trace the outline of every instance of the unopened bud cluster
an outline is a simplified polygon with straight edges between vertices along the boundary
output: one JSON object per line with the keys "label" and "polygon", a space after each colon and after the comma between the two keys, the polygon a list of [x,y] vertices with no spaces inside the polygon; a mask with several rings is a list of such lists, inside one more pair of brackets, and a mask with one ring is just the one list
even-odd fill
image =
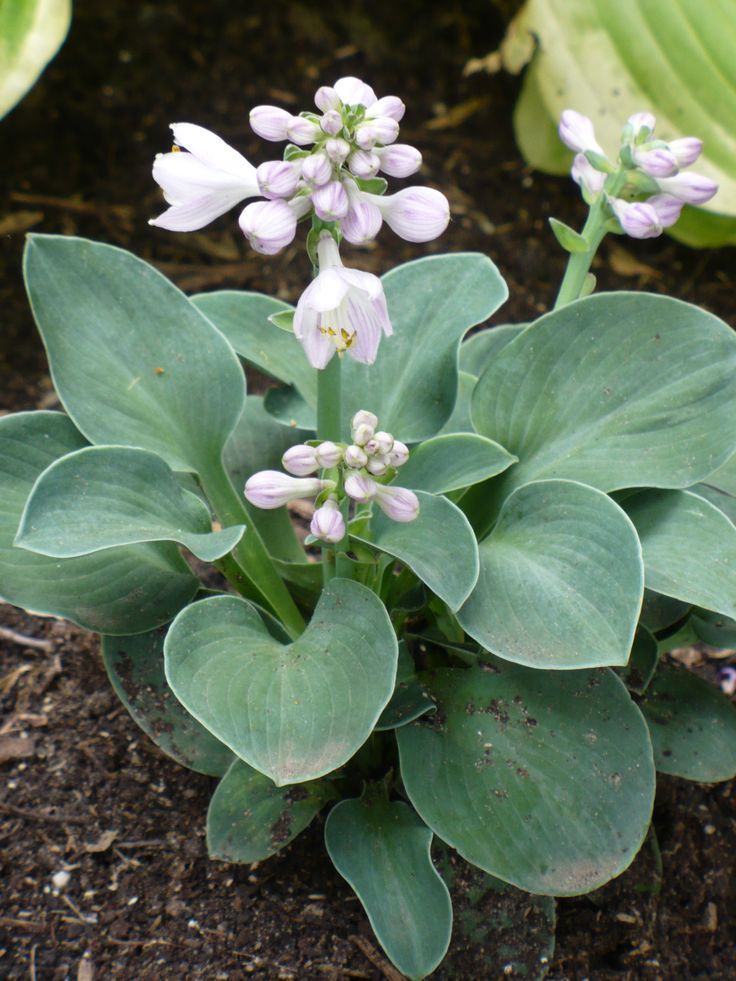
{"label": "unopened bud cluster", "polygon": [[[309,528],[316,538],[329,543],[338,543],[346,536],[346,527],[340,503],[347,498],[361,504],[375,502],[388,517],[399,522],[410,522],[419,515],[418,497],[410,490],[380,482],[392,478],[409,457],[409,449],[389,433],[378,429],[378,420],[375,414],[361,409],[351,420],[351,444],[342,444],[326,441],[314,445],[298,443],[283,454],[282,463],[287,475],[276,471],[264,471],[254,474],[246,483],[245,496],[253,506],[267,509],[280,507],[295,499],[316,498],[317,506]],[[321,479],[313,475],[320,471],[332,471],[331,479]]]}
{"label": "unopened bud cluster", "polygon": [[618,160],[611,162],[597,141],[592,121],[574,110],[565,110],[560,117],[559,134],[562,142],[576,152],[571,171],[573,179],[580,185],[584,197],[590,205],[602,194],[613,218],[617,221],[621,231],[635,238],[656,237],[677,221],[684,204],[702,205],[714,196],[718,188],[713,181],[703,175],[685,171],[700,157],[703,143],[693,136],[667,141],[654,139],[655,117],[646,111],[630,116],[623,128]]}

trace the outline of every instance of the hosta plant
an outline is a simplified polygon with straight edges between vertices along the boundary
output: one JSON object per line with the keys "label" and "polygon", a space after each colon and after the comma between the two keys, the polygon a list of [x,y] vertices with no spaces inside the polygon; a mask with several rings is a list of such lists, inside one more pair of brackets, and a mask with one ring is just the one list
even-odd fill
{"label": "hosta plant", "polygon": [[[194,231],[248,198],[239,222],[254,250],[272,255],[293,240],[302,222],[315,275],[295,307],[260,293],[227,291],[187,297],[151,266],[120,249],[70,237],[33,236],[24,261],[27,288],[64,412],[23,412],[0,419],[0,595],[23,608],[66,618],[99,634],[110,680],[132,716],[162,750],[190,769],[218,778],[207,816],[207,843],[213,859],[248,863],[269,858],[322,813],[328,854],[357,894],[388,957],[411,979],[437,968],[451,942],[453,851],[479,870],[483,895],[506,884],[540,897],[579,895],[599,887],[628,867],[649,830],[657,770],[710,783],[736,771],[736,714],[721,691],[660,657],[685,639],[733,642],[736,616],[736,338],[711,314],[664,296],[630,293],[591,295],[590,261],[605,231],[656,234],[675,217],[694,180],[681,170],[697,156],[695,142],[659,146],[645,112],[627,122],[617,163],[604,156],[586,119],[566,112],[560,134],[578,153],[574,173],[592,210],[582,232],[553,225],[571,258],[556,307],[532,324],[476,329],[500,307],[508,292],[493,262],[480,254],[433,254],[378,277],[342,263],[346,243],[367,243],[385,223],[408,241],[421,243],[442,234],[449,220],[448,202],[438,190],[410,186],[389,195],[384,177],[410,177],[422,162],[418,150],[396,142],[404,105],[349,77],[316,92],[316,111],[295,116],[272,105],[252,110],[251,125],[266,140],[289,141],[282,158],[255,167],[211,132],[189,123],[173,125],[175,149],[155,159],[154,174],[170,206],[152,223],[167,231]],[[265,397],[246,395],[245,364],[278,381]],[[296,500],[310,527],[301,530],[288,505]],[[664,191],[650,171],[670,167]]]}

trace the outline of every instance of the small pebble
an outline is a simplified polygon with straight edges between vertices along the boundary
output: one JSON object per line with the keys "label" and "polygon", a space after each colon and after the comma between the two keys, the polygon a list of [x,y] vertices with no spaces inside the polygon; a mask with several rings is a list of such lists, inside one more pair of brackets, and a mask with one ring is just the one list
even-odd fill
{"label": "small pebble", "polygon": [[60,870],[52,876],[51,880],[53,887],[56,892],[60,892],[64,890],[68,884],[71,878],[71,876],[69,872],[65,870]]}

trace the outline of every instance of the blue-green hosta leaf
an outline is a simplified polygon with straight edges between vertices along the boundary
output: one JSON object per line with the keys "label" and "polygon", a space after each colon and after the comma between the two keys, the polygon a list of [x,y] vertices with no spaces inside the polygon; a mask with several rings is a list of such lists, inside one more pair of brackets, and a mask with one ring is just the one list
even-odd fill
{"label": "blue-green hosta leaf", "polygon": [[476,376],[460,370],[458,377],[458,393],[453,411],[437,435],[457,433],[474,432],[470,411],[472,393],[476,383]]}
{"label": "blue-green hosta leaf", "polygon": [[730,779],[736,775],[736,708],[725,696],[706,681],[681,668],[665,666],[659,669],[640,706],[648,724],[654,749],[655,764],[658,771],[691,780],[709,783]]}
{"label": "blue-green hosta leaf", "polygon": [[406,646],[406,641],[402,639],[399,643],[397,674],[394,693],[379,719],[375,728],[380,731],[397,728],[414,720],[428,711],[434,711],[434,703],[426,696],[420,681],[415,672],[414,661]]}
{"label": "blue-green hosta leaf", "polygon": [[736,620],[707,610],[696,608],[691,613],[689,622],[700,640],[715,647],[725,649],[736,647]]}
{"label": "blue-green hosta leaf", "polygon": [[732,497],[736,497],[736,453],[725,461],[717,470],[706,477],[703,482],[708,485]]}
{"label": "blue-green hosta leaf", "polygon": [[368,737],[393,691],[397,662],[397,641],[385,607],[370,589],[349,580],[333,579],[323,592],[307,630],[291,645],[280,644],[271,636],[253,605],[232,595],[208,599],[187,608],[174,621],[165,640],[166,675],[171,688],[190,713],[241,758],[280,786],[311,780],[324,775],[345,763]]}
{"label": "blue-green hosta leaf", "polygon": [[618,673],[629,690],[642,695],[654,676],[659,661],[658,643],[653,634],[644,626],[640,624],[637,629],[628,664],[623,668],[619,669]]}
{"label": "blue-green hosta leaf", "polygon": [[703,4],[693,0],[649,0],[616,4],[605,0],[528,0],[514,27],[516,36],[528,31],[536,38],[534,61],[528,71],[515,114],[515,132],[522,152],[530,164],[547,172],[562,173],[569,168],[573,154],[560,143],[555,130],[561,111],[572,106],[594,120],[597,138],[607,152],[616,152],[625,119],[646,106],[657,118],[656,136],[665,141],[695,133],[704,140],[704,152],[696,167],[719,184],[719,194],[703,208],[691,209],[683,228],[679,223],[667,231],[691,244],[711,246],[736,243],[736,81],[732,70],[736,31],[736,13],[732,0]]}
{"label": "blue-green hosta leaf", "polygon": [[637,530],[642,546],[647,586],[662,594],[736,618],[736,528],[723,513],[703,498],[686,491],[646,490],[627,497],[623,504]]}
{"label": "blue-green hosta leaf", "polygon": [[182,488],[166,462],[154,453],[129,447],[95,446],[73,452],[56,461],[40,475],[27,502],[15,544],[38,554],[66,558],[88,554],[112,547],[152,541],[173,541],[183,545],[204,561],[213,561],[228,553],[242,537],[244,526],[233,526],[214,533],[209,510],[200,498]]}
{"label": "blue-green hosta leaf", "polygon": [[642,608],[639,621],[649,630],[654,632],[671,627],[687,615],[691,605],[653,591],[645,587]]}
{"label": "blue-green hosta leaf", "polygon": [[504,324],[483,329],[472,334],[464,339],[459,350],[459,362],[460,370],[472,374],[476,379],[480,377],[499,352],[518,336],[526,328],[527,324]]}
{"label": "blue-green hosta leaf", "polygon": [[165,679],[163,650],[166,627],[161,627],[138,636],[102,637],[102,656],[110,680],[117,694],[133,719],[161,750],[182,765],[197,772],[213,776],[222,776],[233,761],[233,753],[189,714],[175,697]]}
{"label": "blue-green hosta leaf", "polygon": [[437,713],[397,730],[403,784],[412,804],[433,831],[472,864],[525,890],[548,895],[578,895],[598,887],[625,869],[638,851],[649,826],[655,783],[651,746],[645,722],[621,681],[610,670],[563,672],[533,670],[493,659],[489,664],[467,669],[444,669],[423,678],[437,705]]}
{"label": "blue-green hosta leaf", "polygon": [[484,437],[469,432],[436,436],[420,444],[412,450],[408,462],[401,468],[398,478],[400,485],[416,490],[424,490],[436,495],[467,487],[501,473],[518,460],[500,445]]}
{"label": "blue-green hosta leaf", "polygon": [[196,295],[191,300],[227,338],[240,356],[266,374],[288,385],[293,385],[310,406],[316,406],[317,394],[317,371],[311,367],[298,340],[292,334],[281,330],[268,320],[271,315],[294,309],[284,302],[259,293],[226,290]]}
{"label": "blue-green hosta leaf", "polygon": [[457,350],[462,336],[473,326],[486,320],[507,297],[507,288],[497,269],[487,257],[472,252],[425,257],[395,268],[382,278],[395,334],[382,341],[375,364],[369,368],[346,357],[343,361],[343,418],[348,421],[357,409],[364,408],[377,414],[381,427],[406,443],[417,442],[437,434],[454,410],[458,388]]}
{"label": "blue-green hosta leaf", "polygon": [[161,455],[173,469],[205,472],[219,456],[242,411],[246,383],[237,356],[225,338],[175,286],[150,265],[121,249],[73,237],[30,235],[25,258],[26,284],[34,314],[47,351],[52,377],[63,404],[79,429],[93,443],[138,446]]}
{"label": "blue-green hosta leaf", "polygon": [[408,805],[400,801],[389,802],[378,788],[369,788],[360,799],[342,800],[329,814],[325,829],[325,839],[328,852],[339,873],[348,881],[363,905],[379,942],[398,969],[410,979],[422,979],[438,966],[448,949],[452,927],[452,907],[448,889],[432,863],[430,852],[433,835]]}
{"label": "blue-green hosta leaf", "polygon": [[12,546],[27,498],[38,476],[57,459],[84,446],[86,442],[67,416],[52,412],[29,412],[5,416],[0,421],[0,596],[8,602],[35,612],[64,617],[87,629],[109,634],[128,634],[147,631],[170,620],[194,596],[198,583],[175,547],[169,544],[150,544],[116,548],[77,558],[59,559],[38,555]]}
{"label": "blue-green hosta leaf", "polygon": [[328,782],[322,780],[277,788],[270,779],[237,758],[218,785],[210,802],[207,817],[207,845],[210,858],[230,862],[250,863],[264,860],[281,849],[307,827],[313,818],[336,793]]}
{"label": "blue-green hosta leaf", "polygon": [[566,477],[609,491],[632,486],[686,487],[704,478],[729,457],[736,443],[736,338],[726,324],[698,308],[667,297],[633,293],[592,295],[540,318],[495,358],[476,386],[471,409],[475,428],[519,457],[520,462],[498,479],[496,496],[502,500],[517,486],[542,477]]}
{"label": "blue-green hosta leaf", "polygon": [[707,500],[726,515],[731,522],[736,524],[736,499],[733,495],[707,483],[698,483],[693,485],[688,489],[693,493]]}
{"label": "blue-green hosta leaf", "polygon": [[4,116],[30,89],[63,42],[69,28],[71,17],[71,0],[9,0],[0,4],[0,118]]}
{"label": "blue-green hosta leaf", "polygon": [[516,490],[505,503],[493,532],[480,546],[480,574],[476,588],[457,616],[462,626],[477,642],[505,659],[535,667],[563,669],[626,664],[642,602],[643,572],[640,547],[633,525],[619,506],[599,490],[571,481],[549,480],[534,482]]}
{"label": "blue-green hosta leaf", "polygon": [[428,587],[447,603],[451,610],[457,610],[468,597],[478,578],[478,550],[475,536],[464,514],[446,498],[419,491],[420,513],[414,521],[406,523],[395,522],[376,510],[371,523],[370,538],[357,537],[405,563]]}

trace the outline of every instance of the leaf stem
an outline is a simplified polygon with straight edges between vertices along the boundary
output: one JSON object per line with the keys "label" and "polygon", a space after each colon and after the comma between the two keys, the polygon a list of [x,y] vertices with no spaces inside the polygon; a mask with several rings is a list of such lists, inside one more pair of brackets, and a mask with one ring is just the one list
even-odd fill
{"label": "leaf stem", "polygon": [[[200,475],[202,487],[221,524],[225,527],[235,524],[246,524],[246,532],[233,550],[232,555],[247,583],[245,589],[235,583],[240,591],[259,602],[279,617],[292,638],[299,636],[305,628],[304,620],[272,561],[254,524],[249,519],[244,503],[235,491],[221,461],[217,458]],[[224,573],[229,580],[233,570],[223,568]]]}

